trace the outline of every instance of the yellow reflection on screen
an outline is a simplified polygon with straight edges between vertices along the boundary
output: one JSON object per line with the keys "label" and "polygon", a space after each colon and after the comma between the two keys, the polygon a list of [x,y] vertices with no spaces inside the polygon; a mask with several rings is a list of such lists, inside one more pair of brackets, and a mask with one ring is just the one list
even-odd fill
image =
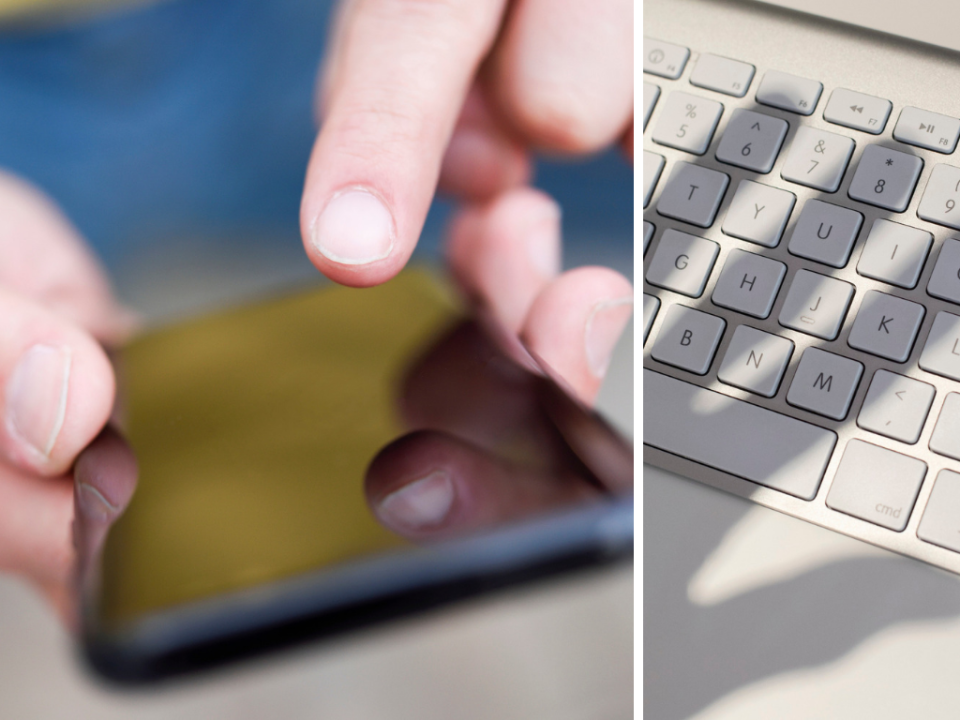
{"label": "yellow reflection on screen", "polygon": [[429,272],[409,270],[384,286],[361,290],[330,286],[166,328],[142,336],[123,350],[120,373],[126,408],[126,433],[140,461],[139,487],[128,510],[110,533],[104,553],[101,620],[113,622],[219,593],[234,591],[399,545],[405,542],[376,523],[365,503],[361,485],[367,465],[378,450],[403,432],[397,410],[400,377],[428,343],[458,316],[453,301]]}

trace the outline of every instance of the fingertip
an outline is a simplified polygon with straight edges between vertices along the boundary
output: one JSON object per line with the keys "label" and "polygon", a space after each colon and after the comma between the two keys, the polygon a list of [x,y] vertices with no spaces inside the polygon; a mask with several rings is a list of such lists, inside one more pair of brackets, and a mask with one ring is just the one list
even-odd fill
{"label": "fingertip", "polygon": [[626,278],[610,269],[598,267],[584,267],[565,273],[547,286],[533,302],[523,327],[521,338],[532,354],[550,367],[584,403],[592,404],[600,388],[618,340],[633,314],[633,287]]}

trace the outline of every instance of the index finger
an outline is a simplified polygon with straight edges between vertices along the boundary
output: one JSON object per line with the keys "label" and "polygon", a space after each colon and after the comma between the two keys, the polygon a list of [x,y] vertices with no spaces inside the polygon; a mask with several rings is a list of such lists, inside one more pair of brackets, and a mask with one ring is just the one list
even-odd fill
{"label": "index finger", "polygon": [[308,166],[301,208],[301,229],[307,254],[320,271],[335,281],[352,286],[368,286],[383,283],[399,271],[413,252],[437,184],[443,153],[476,69],[496,35],[505,0],[369,0],[348,5],[327,81],[324,120]]}

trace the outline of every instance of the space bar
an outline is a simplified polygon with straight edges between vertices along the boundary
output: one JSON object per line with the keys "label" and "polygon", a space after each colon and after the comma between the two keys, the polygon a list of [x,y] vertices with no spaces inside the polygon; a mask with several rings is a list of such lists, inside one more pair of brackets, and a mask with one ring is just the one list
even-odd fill
{"label": "space bar", "polygon": [[643,431],[645,444],[807,500],[815,496],[837,440],[834,432],[644,368],[643,383],[644,425]]}

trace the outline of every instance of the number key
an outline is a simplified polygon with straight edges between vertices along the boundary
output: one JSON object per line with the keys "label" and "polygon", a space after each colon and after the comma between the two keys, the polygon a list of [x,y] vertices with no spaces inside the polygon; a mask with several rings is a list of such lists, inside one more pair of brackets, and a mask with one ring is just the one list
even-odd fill
{"label": "number key", "polygon": [[854,141],[850,138],[808,127],[800,127],[795,136],[781,174],[785,180],[828,192],[835,192],[838,188],[854,148]]}
{"label": "number key", "polygon": [[787,122],[782,119],[743,109],[737,109],[733,113],[717,149],[716,158],[721,162],[745,168],[760,173],[769,173],[772,168],[782,145],[788,126]]}
{"label": "number key", "polygon": [[905,211],[911,199],[924,162],[918,157],[876,145],[870,145],[865,148],[851,184],[848,193],[852,199],[897,212]]}
{"label": "number key", "polygon": [[665,100],[652,135],[653,142],[697,155],[704,155],[709,145],[723,109],[721,103],[683,92],[674,91]]}
{"label": "number key", "polygon": [[918,208],[917,213],[920,218],[941,225],[953,228],[960,229],[960,210],[957,206],[960,201],[960,168],[944,164],[935,166],[928,181]]}

